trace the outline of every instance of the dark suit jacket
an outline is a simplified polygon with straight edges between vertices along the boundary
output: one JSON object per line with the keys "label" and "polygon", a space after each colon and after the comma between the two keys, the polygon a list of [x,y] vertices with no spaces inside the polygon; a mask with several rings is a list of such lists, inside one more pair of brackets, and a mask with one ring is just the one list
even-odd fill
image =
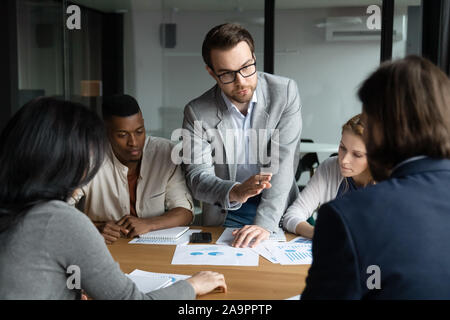
{"label": "dark suit jacket", "polygon": [[[390,179],[364,189],[356,191],[323,205],[319,211],[313,242],[313,262],[306,281],[306,286],[301,299],[450,299],[450,160],[425,158],[403,164],[393,172]],[[373,283],[374,270],[366,271],[372,264],[380,267],[381,289],[368,290],[367,281]]]}

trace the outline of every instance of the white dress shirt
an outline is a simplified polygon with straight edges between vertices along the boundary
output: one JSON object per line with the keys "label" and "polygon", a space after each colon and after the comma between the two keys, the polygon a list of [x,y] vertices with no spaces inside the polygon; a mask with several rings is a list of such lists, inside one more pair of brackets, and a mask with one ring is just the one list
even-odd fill
{"label": "white dress shirt", "polygon": [[[228,129],[234,129],[234,135],[235,139],[234,144],[235,148],[234,152],[235,158],[235,163],[237,164],[236,181],[243,182],[252,176],[259,173],[259,167],[257,163],[249,163],[252,162],[256,162],[257,155],[250,155],[250,150],[252,150],[252,146],[251,144],[249,130],[251,130],[251,121],[253,108],[257,101],[256,90],[253,94],[248,106],[247,115],[243,115],[239,110],[228,98],[222,91],[221,93],[227,107],[232,117],[234,127]],[[252,142],[257,144],[257,141]]]}
{"label": "white dress shirt", "polygon": [[323,204],[336,198],[340,185],[344,178],[341,173],[337,155],[327,159],[319,165],[314,174],[308,182],[297,198],[288,208],[282,219],[283,226],[288,232],[295,233],[296,226],[301,222],[304,222],[311,217],[315,210],[319,208]]}

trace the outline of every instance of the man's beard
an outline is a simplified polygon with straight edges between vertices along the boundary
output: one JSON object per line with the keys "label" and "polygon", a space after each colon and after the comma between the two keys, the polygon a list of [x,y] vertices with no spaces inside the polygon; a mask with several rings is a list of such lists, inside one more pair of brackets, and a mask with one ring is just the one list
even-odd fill
{"label": "man's beard", "polygon": [[[245,87],[237,89],[235,93],[231,96],[232,100],[236,101],[240,103],[247,103],[251,101],[255,88],[248,86],[250,87]],[[244,97],[240,96],[237,92],[242,90],[248,90],[248,94]]]}
{"label": "man's beard", "polygon": [[136,163],[141,161],[141,158],[137,159],[131,159],[127,162],[132,163]]}

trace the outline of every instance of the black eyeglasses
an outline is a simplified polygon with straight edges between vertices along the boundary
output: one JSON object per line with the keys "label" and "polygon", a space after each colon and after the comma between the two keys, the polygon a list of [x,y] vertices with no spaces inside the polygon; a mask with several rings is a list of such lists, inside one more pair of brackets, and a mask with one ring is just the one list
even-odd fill
{"label": "black eyeglasses", "polygon": [[223,84],[228,84],[234,82],[236,79],[236,74],[239,73],[242,77],[246,78],[251,76],[255,74],[256,72],[256,60],[254,63],[243,67],[238,70],[234,71],[230,71],[223,73],[219,75],[214,72],[215,74],[220,80]]}

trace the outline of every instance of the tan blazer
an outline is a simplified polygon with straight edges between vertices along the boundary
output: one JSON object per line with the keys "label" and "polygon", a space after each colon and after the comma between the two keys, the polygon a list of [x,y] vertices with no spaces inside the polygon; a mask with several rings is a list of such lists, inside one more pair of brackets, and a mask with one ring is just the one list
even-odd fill
{"label": "tan blazer", "polygon": [[[175,165],[171,160],[171,152],[174,144],[167,139],[156,137],[147,137],[143,152],[140,174],[137,185],[136,200],[136,210],[138,217],[144,218],[162,215],[165,211],[178,207],[182,207],[194,212],[193,200],[185,181],[184,173],[179,165]],[[128,168],[121,163],[115,156],[110,147],[103,165],[92,181],[82,189],[81,197],[85,199],[76,206],[87,214],[92,221],[99,222],[112,220],[116,221],[125,215],[130,214],[130,207],[129,192],[127,176]]]}

